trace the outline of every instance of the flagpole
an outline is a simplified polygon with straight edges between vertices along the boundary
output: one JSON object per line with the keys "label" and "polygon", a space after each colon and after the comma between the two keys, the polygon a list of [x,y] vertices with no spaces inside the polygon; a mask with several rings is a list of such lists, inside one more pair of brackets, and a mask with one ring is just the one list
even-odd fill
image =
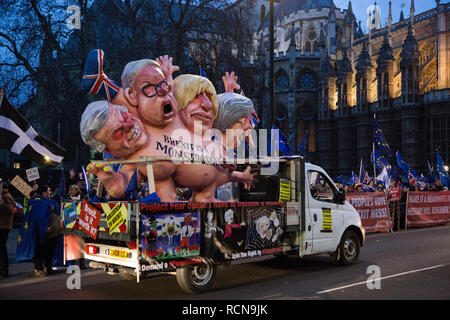
{"label": "flagpole", "polygon": [[[375,161],[373,161],[374,178],[375,181],[376,179],[376,166],[375,166],[376,159],[374,159]],[[372,153],[375,158],[375,145],[373,133],[372,133],[373,139],[372,138],[373,142],[373,153]],[[376,113],[374,113],[374,120],[373,127],[376,120]],[[374,130],[374,126],[373,129],[372,131]]]}

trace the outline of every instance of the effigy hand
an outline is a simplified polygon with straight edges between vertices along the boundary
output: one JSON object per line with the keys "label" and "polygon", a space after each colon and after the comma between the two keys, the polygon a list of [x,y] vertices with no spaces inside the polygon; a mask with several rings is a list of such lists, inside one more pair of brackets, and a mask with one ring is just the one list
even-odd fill
{"label": "effigy hand", "polygon": [[222,77],[223,82],[224,84],[225,92],[234,92],[234,89],[239,90],[240,88],[240,86],[237,82],[238,78],[235,74],[233,70],[230,75],[229,71],[224,74],[226,75]]}
{"label": "effigy hand", "polygon": [[103,184],[106,190],[114,197],[118,197],[124,194],[123,182],[123,178],[122,174],[115,172],[112,167],[108,165],[104,162],[91,162],[86,168],[87,172],[91,173],[97,176],[99,182]]}
{"label": "effigy hand", "polygon": [[232,175],[235,181],[237,181],[243,183],[244,185],[245,190],[250,190],[254,183],[254,176],[251,172],[251,168],[249,165],[244,172],[234,171],[232,174]]}
{"label": "effigy hand", "polygon": [[174,66],[173,63],[173,58],[167,55],[154,59],[160,64],[162,70],[171,89],[173,89],[173,79],[172,74],[175,72],[180,70],[179,66]]}

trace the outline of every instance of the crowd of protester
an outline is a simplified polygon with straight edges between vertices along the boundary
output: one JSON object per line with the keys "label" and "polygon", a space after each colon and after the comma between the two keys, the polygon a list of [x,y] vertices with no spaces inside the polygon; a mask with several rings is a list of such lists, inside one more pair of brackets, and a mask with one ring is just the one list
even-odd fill
{"label": "crowd of protester", "polygon": [[437,179],[434,183],[430,184],[414,184],[416,185],[408,184],[403,184],[399,182],[395,182],[387,186],[386,187],[384,182],[377,180],[372,180],[367,184],[357,182],[353,184],[347,184],[335,183],[338,189],[343,189],[345,193],[373,192],[378,191],[386,192],[389,188],[394,187],[402,187],[402,191],[406,192],[409,191],[448,191],[448,187],[442,184],[441,180]]}

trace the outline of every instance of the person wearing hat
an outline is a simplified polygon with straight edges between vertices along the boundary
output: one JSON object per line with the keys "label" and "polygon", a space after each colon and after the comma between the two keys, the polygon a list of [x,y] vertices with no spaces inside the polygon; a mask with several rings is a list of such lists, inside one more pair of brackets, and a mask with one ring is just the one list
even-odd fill
{"label": "person wearing hat", "polygon": [[13,228],[14,206],[15,208],[14,200],[10,193],[8,192],[8,188],[7,184],[0,181],[2,189],[0,192],[0,279],[8,276],[9,268],[8,258],[8,254],[6,244],[10,230]]}

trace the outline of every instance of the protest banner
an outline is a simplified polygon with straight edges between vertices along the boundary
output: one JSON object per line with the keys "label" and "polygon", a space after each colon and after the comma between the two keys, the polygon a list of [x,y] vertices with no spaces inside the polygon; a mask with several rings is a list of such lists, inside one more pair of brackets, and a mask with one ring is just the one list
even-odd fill
{"label": "protest banner", "polygon": [[391,202],[400,201],[402,193],[402,188],[400,187],[391,187],[393,188],[389,188],[389,190],[387,196],[388,201]]}
{"label": "protest banner", "polygon": [[281,202],[285,202],[290,201],[290,181],[287,179],[280,179],[280,190],[279,201]]}
{"label": "protest banner", "polygon": [[410,191],[408,194],[406,207],[407,225],[408,227],[421,226],[430,226],[448,223],[450,223],[450,191],[430,192],[420,192]]}
{"label": "protest banner", "polygon": [[118,203],[117,205],[116,205],[110,210],[105,211],[106,219],[109,230],[110,235],[111,234],[125,221],[124,219],[124,215],[123,211],[125,211],[125,215],[126,215],[126,211],[127,209],[125,204]]}
{"label": "protest banner", "polygon": [[83,200],[80,213],[79,220],[79,224],[82,229],[90,236],[95,239],[97,238],[98,227],[100,220],[101,212],[95,207],[87,202],[88,201]]}
{"label": "protest banner", "polygon": [[385,193],[381,192],[367,192],[363,193],[358,193],[346,194],[346,200],[350,202],[360,215],[362,224],[367,232],[373,232],[388,231],[392,230],[392,224],[389,212],[388,204]]}

